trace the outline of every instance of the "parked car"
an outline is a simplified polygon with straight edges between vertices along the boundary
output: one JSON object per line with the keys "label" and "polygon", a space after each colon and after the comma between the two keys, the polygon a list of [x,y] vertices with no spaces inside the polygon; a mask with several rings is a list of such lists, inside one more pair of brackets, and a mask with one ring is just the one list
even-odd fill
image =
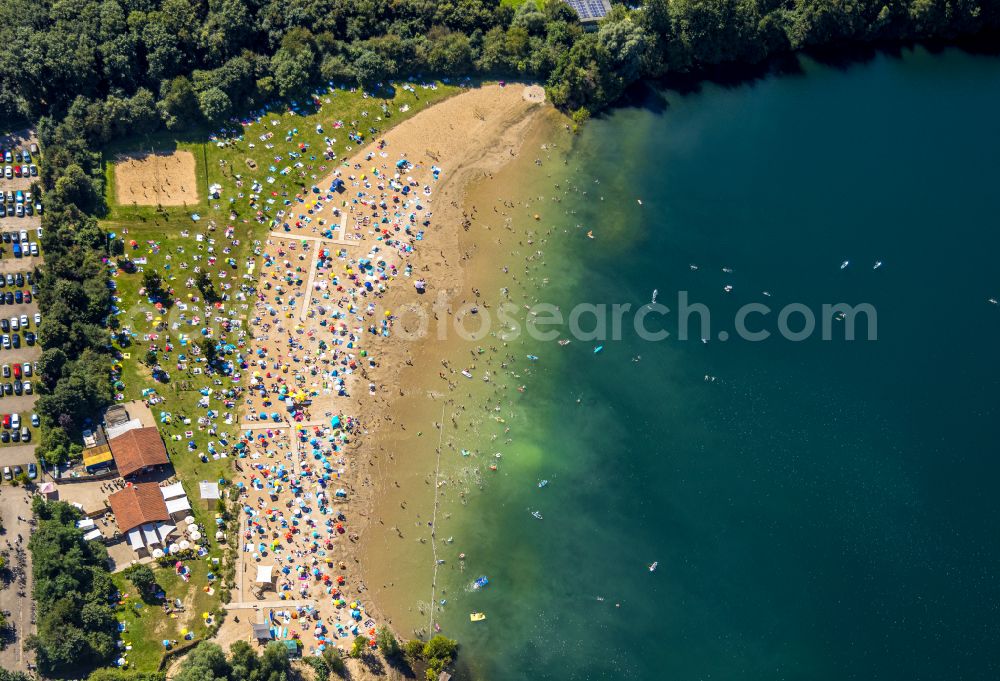
{"label": "parked car", "polygon": [[24,393],[28,395],[31,395],[33,390],[31,381],[30,381],[25,380],[23,384]]}
{"label": "parked car", "polygon": [[11,426],[12,418],[11,414],[4,414],[3,421],[3,427],[6,428],[10,428]]}
{"label": "parked car", "polygon": [[22,376],[22,367],[20,363],[15,363],[13,366],[13,375],[15,379],[20,379]]}
{"label": "parked car", "polygon": [[10,349],[11,345],[11,342],[9,334],[3,334],[0,338],[0,345],[5,349]]}
{"label": "parked car", "polygon": [[3,469],[3,476],[4,480],[8,480],[8,481],[12,480],[13,476],[11,470],[9,466],[5,466]]}
{"label": "parked car", "polygon": [[31,362],[25,362],[22,367],[23,376],[27,377],[31,377],[33,374],[33,368]]}
{"label": "parked car", "polygon": [[5,363],[2,367],[2,376],[5,378],[10,378],[11,374],[11,369],[10,365],[6,364]]}
{"label": "parked car", "polygon": [[12,442],[19,442],[21,441],[20,432],[19,430],[13,429],[12,428],[11,434],[11,438]]}
{"label": "parked car", "polygon": [[20,348],[21,344],[21,339],[20,335],[15,333],[11,335],[11,344],[14,349]]}
{"label": "parked car", "polygon": [[6,430],[2,430],[0,433],[0,442],[5,443],[5,444],[10,442],[10,433]]}
{"label": "parked car", "polygon": [[[28,478],[34,480],[37,476],[37,468],[36,464],[32,462],[28,464],[27,470]],[[22,437],[24,434],[22,432]]]}
{"label": "parked car", "polygon": [[17,413],[12,413],[11,416],[11,428],[16,429],[20,428],[21,424],[20,415]]}
{"label": "parked car", "polygon": [[22,426],[20,433],[21,434],[21,438],[23,442],[29,442],[31,438],[31,432],[26,426]]}
{"label": "parked car", "polygon": [[38,244],[35,242],[31,242],[29,246],[29,251],[32,256],[39,256],[39,251]]}
{"label": "parked car", "polygon": [[20,304],[24,301],[23,292],[19,290],[18,290],[14,292],[14,300],[16,304]]}
{"label": "parked car", "polygon": [[13,292],[12,292],[7,291],[5,295],[5,301],[7,305],[11,305],[14,304],[14,297]]}
{"label": "parked car", "polygon": [[34,427],[38,427],[40,424],[40,419],[37,413],[32,413],[31,418],[31,425]]}
{"label": "parked car", "polygon": [[20,465],[15,465],[12,469],[13,475],[16,477],[20,476],[23,472],[23,470]]}
{"label": "parked car", "polygon": [[13,394],[13,385],[9,382],[4,382],[0,388],[0,392],[8,396]]}
{"label": "parked car", "polygon": [[34,345],[37,339],[37,337],[35,333],[31,331],[27,331],[24,335],[26,344],[30,346]]}
{"label": "parked car", "polygon": [[[41,314],[36,312],[34,315],[34,322],[36,326],[40,325],[41,321]],[[26,302],[31,302],[29,297],[30,295],[30,291],[25,297]]]}
{"label": "parked car", "polygon": [[2,318],[0,321],[0,331],[6,332],[10,332],[10,323],[8,319]]}
{"label": "parked car", "polygon": [[13,384],[14,394],[18,396],[23,395],[23,383],[19,380],[15,380]]}
{"label": "parked car", "polygon": [[29,323],[29,319],[27,315],[28,314],[21,314],[20,317],[19,322],[20,320],[20,326],[23,328],[28,328]]}
{"label": "parked car", "polygon": [[19,286],[23,286],[25,280],[23,274],[19,272],[20,273],[16,273],[14,280],[16,285]]}
{"label": "parked car", "polygon": [[[10,318],[10,323],[12,331],[18,331],[20,328],[20,321],[18,316],[14,316]],[[16,301],[16,296],[15,299]]]}

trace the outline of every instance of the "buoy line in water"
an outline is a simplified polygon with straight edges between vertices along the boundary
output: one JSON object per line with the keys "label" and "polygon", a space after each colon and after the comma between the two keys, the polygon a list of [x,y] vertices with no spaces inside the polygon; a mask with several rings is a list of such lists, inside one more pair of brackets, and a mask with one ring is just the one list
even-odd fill
{"label": "buoy line in water", "polygon": [[434,628],[434,615],[436,599],[436,580],[439,563],[437,559],[436,546],[436,516],[438,508],[438,495],[440,476],[440,462],[444,428],[444,416],[446,405],[442,405],[442,409],[439,424],[439,442],[436,451],[436,463],[434,485],[434,497],[431,526],[431,541],[433,565],[432,576],[432,590],[430,604],[430,618],[428,632],[429,637]]}

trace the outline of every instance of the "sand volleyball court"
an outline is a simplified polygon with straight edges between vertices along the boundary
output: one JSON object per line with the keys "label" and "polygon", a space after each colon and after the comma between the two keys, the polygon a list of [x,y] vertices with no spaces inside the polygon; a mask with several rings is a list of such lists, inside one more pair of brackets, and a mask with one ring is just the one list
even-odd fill
{"label": "sand volleyball court", "polygon": [[188,151],[171,152],[137,153],[120,155],[115,161],[115,199],[120,204],[176,206],[195,203],[199,201],[195,169],[195,157]]}

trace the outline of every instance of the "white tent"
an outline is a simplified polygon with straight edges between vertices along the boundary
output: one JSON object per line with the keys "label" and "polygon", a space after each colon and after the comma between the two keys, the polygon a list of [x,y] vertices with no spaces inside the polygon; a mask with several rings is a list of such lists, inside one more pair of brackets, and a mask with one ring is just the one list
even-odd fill
{"label": "white tent", "polygon": [[157,533],[163,543],[166,543],[167,537],[174,532],[176,528],[175,526],[163,523],[159,523],[157,527]]}
{"label": "white tent", "polygon": [[152,546],[162,543],[160,539],[157,535],[155,526],[151,524],[142,525],[142,531],[146,546]]}
{"label": "white tent", "polygon": [[259,565],[257,569],[256,583],[271,583],[272,577],[273,566],[269,565],[267,566]]}
{"label": "white tent", "polygon": [[219,483],[215,482],[201,481],[199,484],[200,498],[203,500],[218,500],[220,497]]}
{"label": "white tent", "polygon": [[83,538],[88,541],[98,539],[102,537],[102,532],[98,529],[94,529],[89,532],[85,534]]}
{"label": "white tent", "polygon": [[76,523],[78,528],[84,530],[95,528],[95,524],[93,520],[89,518],[85,518],[80,520]]}
{"label": "white tent", "polygon": [[172,499],[166,501],[167,512],[172,516],[178,513],[191,509],[190,504],[186,496]]}
{"label": "white tent", "polygon": [[144,544],[141,531],[138,527],[128,532],[128,541],[130,546],[134,551],[138,551],[144,547]]}
{"label": "white tent", "polygon": [[163,496],[164,500],[168,500],[185,496],[185,492],[181,482],[176,482],[176,483],[160,488],[160,490]]}

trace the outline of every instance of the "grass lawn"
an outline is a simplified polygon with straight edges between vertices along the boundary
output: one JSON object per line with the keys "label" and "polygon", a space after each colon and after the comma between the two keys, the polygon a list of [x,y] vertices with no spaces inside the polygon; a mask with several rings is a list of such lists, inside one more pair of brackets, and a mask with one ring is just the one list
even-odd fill
{"label": "grass lawn", "polygon": [[[231,477],[232,458],[214,458],[209,451],[228,452],[240,435],[242,398],[224,394],[244,383],[238,365],[234,377],[207,374],[196,342],[207,337],[233,347],[224,358],[235,361],[250,339],[234,322],[227,331],[219,319],[244,321],[252,308],[252,296],[241,296],[240,285],[255,286],[256,251],[278,213],[341,163],[360,145],[347,137],[352,131],[364,134],[364,144],[378,137],[369,128],[382,132],[429,106],[460,91],[458,87],[438,84],[434,89],[416,86],[411,89],[395,88],[393,99],[365,98],[360,91],[337,90],[319,94],[319,109],[310,103],[308,114],[287,110],[267,114],[226,138],[206,133],[202,140],[176,139],[164,134],[131,141],[105,152],[108,212],[101,225],[125,242],[125,255],[136,264],[136,272],[127,272],[111,263],[119,334],[114,343],[118,362],[117,401],[151,398],[150,388],[164,401],[151,405],[177,474],[183,482],[197,519],[204,525],[211,544],[209,557],[220,557],[223,551],[215,541],[215,509],[206,509],[199,501],[197,482]],[[184,148],[194,154],[201,201],[197,205],[163,208],[115,204],[113,159],[119,153],[133,151],[167,151]],[[180,627],[194,625],[196,637],[205,633],[200,614],[218,607],[220,597],[203,593],[208,561],[187,561],[194,575],[186,585],[169,568],[156,573],[169,598],[195,598],[183,619],[168,619],[159,607],[142,606],[136,611],[131,597],[120,615],[128,626],[123,638],[134,646],[128,658],[136,669],[154,669],[163,653],[162,639],[181,640]],[[161,312],[140,292],[144,270],[159,273],[176,304]],[[214,308],[206,304],[192,280],[197,267],[209,274],[217,292],[227,298]],[[152,345],[157,349],[157,362],[171,376],[167,382],[155,381],[144,360]],[[208,200],[208,186],[217,183],[223,187],[220,200]],[[260,182],[258,208],[250,206],[251,185]],[[135,593],[128,581],[116,575],[122,593]],[[337,155],[335,161],[322,158],[329,145]],[[205,390],[213,391],[206,407],[202,399]]]}
{"label": "grass lawn", "polygon": [[116,618],[126,625],[121,639],[131,648],[126,655],[130,668],[145,671],[155,671],[165,650],[162,640],[169,640],[184,644],[183,628],[192,632],[196,640],[205,638],[210,630],[202,614],[212,611],[218,604],[217,597],[206,593],[202,588],[209,584],[207,577],[210,565],[208,561],[200,560],[186,562],[191,571],[191,580],[186,582],[171,568],[154,568],[158,583],[163,589],[171,604],[176,597],[182,600],[185,609],[174,617],[164,614],[162,606],[145,604],[136,594],[136,589],[120,572],[112,577],[120,592],[127,595],[116,609]]}

